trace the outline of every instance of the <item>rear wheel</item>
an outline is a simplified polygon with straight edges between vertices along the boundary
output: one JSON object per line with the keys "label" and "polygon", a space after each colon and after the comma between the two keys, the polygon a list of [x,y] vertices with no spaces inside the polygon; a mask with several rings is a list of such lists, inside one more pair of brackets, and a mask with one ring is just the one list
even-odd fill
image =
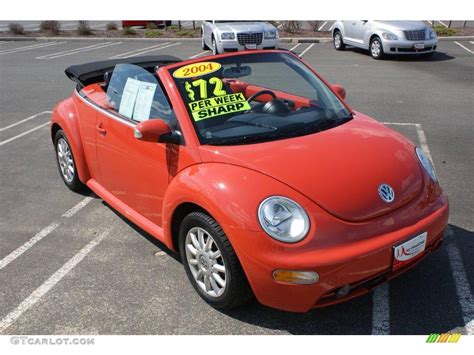
{"label": "rear wheel", "polygon": [[54,142],[55,142],[56,158],[57,163],[59,171],[63,181],[69,189],[73,191],[78,192],[85,190],[85,185],[80,181],[77,173],[75,161],[69,142],[63,130],[60,129],[56,132]]}
{"label": "rear wheel", "polygon": [[247,280],[236,254],[223,230],[213,218],[202,212],[192,212],[183,219],[179,234],[179,242],[180,252],[184,268],[191,283],[200,296],[210,305],[221,310],[228,310],[239,306],[248,301],[252,294]]}
{"label": "rear wheel", "polygon": [[384,55],[382,42],[381,41],[379,37],[375,37],[371,40],[369,48],[372,58],[377,60],[382,59]]}
{"label": "rear wheel", "polygon": [[334,41],[333,41],[335,49],[338,50],[343,50],[345,49],[345,45],[343,41],[341,32],[338,30],[337,29],[334,33],[333,38]]}

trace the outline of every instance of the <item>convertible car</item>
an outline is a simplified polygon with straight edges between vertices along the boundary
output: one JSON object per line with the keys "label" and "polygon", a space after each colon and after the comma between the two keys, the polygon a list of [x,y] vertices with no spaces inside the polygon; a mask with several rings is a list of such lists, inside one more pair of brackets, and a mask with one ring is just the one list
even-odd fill
{"label": "convertible car", "polygon": [[448,218],[448,199],[441,189],[431,162],[422,150],[401,135],[373,119],[350,108],[344,100],[346,91],[339,85],[331,85],[292,52],[280,50],[231,53],[185,61],[169,56],[136,57],[75,65],[66,69],[66,75],[77,83],[72,95],[54,108],[51,120],[51,137],[54,144],[60,176],[73,192],[88,187],[129,220],[180,254],[187,275],[197,293],[212,306],[225,310],[241,305],[254,296],[261,304],[288,311],[301,312],[351,299],[408,270],[441,245]]}

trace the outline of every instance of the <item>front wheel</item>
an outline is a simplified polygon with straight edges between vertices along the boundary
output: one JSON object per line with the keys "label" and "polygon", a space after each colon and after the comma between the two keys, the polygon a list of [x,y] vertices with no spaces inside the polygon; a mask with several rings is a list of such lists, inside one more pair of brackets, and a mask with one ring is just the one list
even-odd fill
{"label": "front wheel", "polygon": [[334,48],[337,50],[343,50],[345,49],[345,45],[342,38],[340,31],[335,31],[334,34],[333,38]]}
{"label": "front wheel", "polygon": [[222,310],[228,310],[239,306],[248,301],[252,294],[247,280],[236,254],[223,230],[213,218],[202,212],[192,212],[184,218],[181,224],[179,235],[179,243],[181,258],[187,275],[194,288],[205,301],[215,308]]}
{"label": "front wheel", "polygon": [[376,37],[375,37],[371,40],[370,45],[370,53],[372,57],[372,58],[377,60],[382,59],[384,55],[382,42],[381,42],[380,38]]}
{"label": "front wheel", "polygon": [[60,129],[56,132],[54,142],[55,143],[56,159],[59,171],[63,181],[70,190],[77,192],[84,191],[85,186],[80,180],[77,173],[75,160],[71,149],[70,144],[63,130]]}
{"label": "front wheel", "polygon": [[215,55],[219,54],[218,47],[217,49],[217,44],[213,35],[212,40],[212,54]]}

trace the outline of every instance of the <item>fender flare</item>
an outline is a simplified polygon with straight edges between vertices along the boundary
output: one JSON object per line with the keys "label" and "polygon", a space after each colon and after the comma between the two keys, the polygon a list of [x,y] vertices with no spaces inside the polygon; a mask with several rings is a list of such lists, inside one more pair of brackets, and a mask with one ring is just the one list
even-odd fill
{"label": "fender flare", "polygon": [[176,235],[172,230],[174,217],[178,208],[184,204],[193,204],[209,213],[220,224],[232,244],[232,235],[227,232],[233,228],[251,231],[263,231],[258,221],[257,211],[260,204],[265,198],[275,195],[282,195],[298,201],[303,205],[310,205],[311,201],[290,187],[275,179],[262,173],[240,166],[221,163],[201,163],[187,168],[180,172],[170,183],[164,197],[162,214],[163,218],[163,242],[173,250],[177,250]]}
{"label": "fender flare", "polygon": [[51,116],[51,125],[50,125],[52,141],[54,145],[54,136],[57,130],[57,126],[65,132],[71,148],[74,158],[76,167],[80,181],[85,184],[90,178],[89,171],[85,157],[78,121],[79,120],[78,113],[72,98],[69,98],[56,105]]}

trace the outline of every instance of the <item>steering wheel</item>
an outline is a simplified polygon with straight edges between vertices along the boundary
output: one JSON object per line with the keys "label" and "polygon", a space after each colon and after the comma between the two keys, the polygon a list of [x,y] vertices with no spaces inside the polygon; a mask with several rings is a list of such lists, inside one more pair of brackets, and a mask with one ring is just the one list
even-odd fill
{"label": "steering wheel", "polygon": [[247,102],[250,102],[254,100],[259,96],[266,94],[272,96],[273,99],[275,99],[277,98],[276,94],[273,91],[266,89],[259,91],[250,96],[247,100]]}

